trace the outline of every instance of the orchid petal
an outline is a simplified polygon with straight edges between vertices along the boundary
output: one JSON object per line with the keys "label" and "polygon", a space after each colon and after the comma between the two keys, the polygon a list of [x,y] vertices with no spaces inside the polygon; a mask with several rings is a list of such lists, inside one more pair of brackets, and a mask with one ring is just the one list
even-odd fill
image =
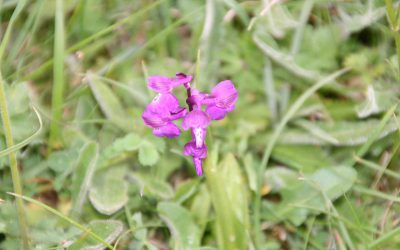
{"label": "orchid petal", "polygon": [[210,105],[212,106],[208,106],[206,110],[207,113],[212,120],[219,120],[223,119],[228,111],[226,109],[220,108],[214,105]]}
{"label": "orchid petal", "polygon": [[193,157],[193,161],[197,175],[200,176],[202,176],[202,159],[197,158]]}
{"label": "orchid petal", "polygon": [[156,128],[164,126],[168,123],[168,119],[169,113],[166,107],[160,107],[154,104],[155,103],[150,103],[146,108],[142,115],[142,118],[145,124],[146,125],[152,128]]}
{"label": "orchid petal", "polygon": [[148,79],[148,88],[159,93],[167,93],[171,91],[173,87],[171,79],[167,77],[163,76],[150,76]]}
{"label": "orchid petal", "polygon": [[203,147],[196,147],[196,145],[194,141],[191,141],[185,145],[184,148],[184,155],[188,156],[192,156],[198,158],[203,159],[207,157],[207,147],[204,143],[202,146]]}
{"label": "orchid petal", "polygon": [[221,108],[228,108],[234,105],[238,98],[238,93],[235,87],[231,81],[229,80],[225,80],[216,85],[212,90],[212,94],[216,99],[216,106],[220,107]]}
{"label": "orchid petal", "polygon": [[210,117],[204,111],[200,110],[194,110],[185,116],[185,117],[182,123],[182,126],[184,130],[188,130],[190,128],[206,128],[210,123]]}
{"label": "orchid petal", "polygon": [[153,133],[155,136],[162,137],[174,138],[179,136],[181,132],[179,128],[174,124],[172,123],[168,123],[167,125],[157,128],[153,129]]}
{"label": "orchid petal", "polygon": [[193,77],[189,75],[183,74],[185,73],[178,72],[174,78],[172,79],[173,87],[175,87],[184,84],[186,88],[186,84],[190,83],[192,81]]}

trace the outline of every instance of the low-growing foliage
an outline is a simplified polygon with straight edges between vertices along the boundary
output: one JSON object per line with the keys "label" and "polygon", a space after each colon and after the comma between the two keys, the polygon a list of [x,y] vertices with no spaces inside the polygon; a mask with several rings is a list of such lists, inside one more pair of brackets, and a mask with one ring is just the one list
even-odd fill
{"label": "low-growing foliage", "polygon": [[[189,250],[366,249],[400,249],[399,198],[399,173],[400,123],[398,119],[400,38],[398,31],[400,24],[399,2],[388,0],[320,0],[279,1],[209,0],[98,1],[94,0],[2,0],[0,4],[1,35],[0,58],[0,249],[166,249]],[[142,113],[156,94],[146,87],[150,76],[173,76],[177,72],[184,72],[193,77],[190,84],[194,88],[221,98],[229,97],[224,112],[231,112],[222,120],[217,119],[203,127],[208,135],[196,148],[207,146],[208,156],[182,150],[193,137],[189,131],[174,139],[155,137],[142,120]],[[185,88],[175,88],[173,92],[182,107],[195,104],[182,102],[188,97]],[[203,176],[197,176],[191,159],[186,153],[203,162]],[[234,90],[229,86],[220,93],[212,88],[227,78],[234,84]],[[193,128],[174,119],[174,128]],[[220,94],[231,89],[231,95]]]}

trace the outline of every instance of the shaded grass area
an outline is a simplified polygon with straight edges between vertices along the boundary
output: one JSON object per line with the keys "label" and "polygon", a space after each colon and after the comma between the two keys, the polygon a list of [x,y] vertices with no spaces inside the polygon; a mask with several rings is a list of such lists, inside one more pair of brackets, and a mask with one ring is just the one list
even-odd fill
{"label": "shaded grass area", "polygon": [[[274,1],[239,1],[229,0],[185,1],[181,0],[143,1],[50,0],[20,1],[5,0],[0,3],[2,38],[0,54],[3,91],[0,145],[0,249],[17,249],[23,246],[38,249],[104,249],[376,249],[396,249],[400,247],[399,222],[399,141],[398,101],[400,90],[398,83],[397,25],[396,1]],[[194,75],[196,87],[207,90],[223,79],[231,79],[240,93],[236,109],[225,120],[214,123],[207,132],[209,153],[206,163],[204,177],[197,177],[190,160],[183,156],[182,148],[191,135],[184,132],[178,140],[155,138],[141,120],[143,109],[155,95],[145,87],[148,75],[173,76],[177,71]],[[176,92],[182,98],[185,93]]]}

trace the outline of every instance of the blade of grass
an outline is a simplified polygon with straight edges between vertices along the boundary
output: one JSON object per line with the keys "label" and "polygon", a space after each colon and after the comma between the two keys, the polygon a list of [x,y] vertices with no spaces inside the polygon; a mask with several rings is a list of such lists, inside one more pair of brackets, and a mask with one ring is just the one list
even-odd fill
{"label": "blade of grass", "polygon": [[221,9],[222,7],[220,1],[214,0],[206,0],[205,16],[204,25],[202,33],[200,39],[200,47],[202,54],[202,61],[200,62],[200,66],[202,74],[202,82],[197,81],[198,87],[205,83],[209,83],[214,82],[219,65],[218,49],[221,37],[222,25],[222,16]]}
{"label": "blade of grass", "polygon": [[354,191],[358,192],[359,193],[364,194],[375,197],[387,200],[398,203],[400,203],[400,197],[396,197],[385,193],[381,192],[368,188],[362,187],[364,186],[356,185],[358,186],[354,186]]}
{"label": "blade of grass", "polygon": [[64,81],[64,68],[65,46],[64,21],[64,15],[63,0],[56,0],[55,17],[55,28],[54,51],[54,56],[53,79],[52,102],[52,120],[50,128],[50,133],[49,144],[51,148],[57,148],[61,145],[60,136],[61,136],[60,123],[62,118],[63,108],[62,109],[65,84]]}
{"label": "blade of grass", "polygon": [[7,149],[0,151],[0,157],[7,155],[13,152],[14,152],[30,143],[41,131],[43,126],[41,117],[35,107],[32,106],[33,109],[38,119],[39,123],[39,127],[37,131],[33,134],[24,140],[19,143],[7,148]]}
{"label": "blade of grass", "polygon": [[292,41],[291,48],[291,55],[293,55],[297,54],[300,48],[302,40],[304,29],[314,4],[314,0],[306,0],[303,5],[303,6],[300,18],[299,25],[296,30]]}
{"label": "blade of grass", "polygon": [[[396,109],[397,105],[393,105],[385,114],[383,118],[381,120],[379,124],[372,132],[368,139],[356,153],[356,157],[361,158],[367,153],[369,149],[372,145],[375,140],[378,139],[381,132],[389,121],[389,119],[393,116],[394,112]],[[349,166],[353,166],[356,162],[355,157],[351,157],[348,161],[345,162],[345,165]]]}
{"label": "blade of grass", "polygon": [[[66,50],[67,54],[73,53],[80,49],[81,49],[90,44],[94,41],[106,35],[110,34],[117,34],[112,32],[124,25],[134,21],[138,18],[156,7],[165,0],[161,0],[155,2],[125,18],[108,27],[101,30],[92,35],[85,39],[73,45]],[[45,72],[52,66],[54,61],[54,58],[47,61],[41,65],[35,70],[27,75],[23,80],[30,80],[35,79],[40,76]]]}
{"label": "blade of grass", "polygon": [[354,156],[356,162],[361,164],[364,166],[369,168],[383,173],[395,179],[400,180],[400,174],[394,171],[389,169],[385,169],[385,168],[373,162],[365,160],[359,157],[355,156]]}
{"label": "blade of grass", "polygon": [[113,59],[107,63],[99,70],[96,73],[100,75],[106,74],[110,72],[115,66],[121,63],[135,55],[138,55],[143,52],[147,48],[152,46],[161,40],[166,36],[172,32],[179,26],[188,20],[192,19],[194,14],[199,12],[204,7],[199,7],[171,24],[156,35],[150,39],[145,43],[139,47],[135,45],[130,47],[122,52]]}
{"label": "blade of grass", "polygon": [[399,15],[398,11],[395,11],[395,8],[392,0],[385,0],[387,17],[395,42],[398,62],[398,76],[400,79],[400,37],[399,30],[400,28],[399,26],[398,19],[395,17]]}
{"label": "blade of grass", "polygon": [[289,121],[295,114],[308,98],[314,94],[317,90],[330,83],[343,74],[349,70],[347,69],[342,69],[337,71],[316,83],[306,91],[296,100],[282,119],[278,125],[274,132],[270,138],[266,148],[263,155],[262,161],[258,169],[258,179],[257,183],[258,187],[256,191],[255,199],[254,204],[254,222],[253,220],[255,231],[254,233],[257,249],[261,249],[261,227],[260,223],[261,205],[261,194],[263,175],[267,165],[273,148],[284,128]]}
{"label": "blade of grass", "polygon": [[374,241],[369,244],[367,249],[376,249],[377,246],[382,244],[388,241],[393,237],[399,234],[400,234],[400,227],[397,227]]}
{"label": "blade of grass", "polygon": [[[18,2],[18,3],[12,15],[8,26],[0,45],[0,110],[6,142],[7,148],[14,147],[14,141],[12,131],[11,122],[8,110],[3,78],[2,73],[2,65],[4,53],[8,45],[13,27],[15,21],[23,9],[26,3],[26,0],[22,0]],[[23,199],[16,199],[16,204],[17,210],[20,235],[21,236],[23,249],[28,250],[29,246],[28,230],[24,208]],[[9,155],[9,161],[11,172],[12,181],[14,188],[14,192],[22,196],[22,187],[20,175],[18,167],[17,157],[15,152],[11,152]]]}
{"label": "blade of grass", "polygon": [[50,212],[64,220],[74,226],[88,234],[99,242],[103,244],[105,246],[110,249],[114,249],[110,244],[101,238],[101,237],[89,230],[85,227],[77,222],[73,220],[56,210],[50,207],[43,203],[28,197],[21,195],[15,193],[7,192],[7,194],[20,198],[36,205]]}

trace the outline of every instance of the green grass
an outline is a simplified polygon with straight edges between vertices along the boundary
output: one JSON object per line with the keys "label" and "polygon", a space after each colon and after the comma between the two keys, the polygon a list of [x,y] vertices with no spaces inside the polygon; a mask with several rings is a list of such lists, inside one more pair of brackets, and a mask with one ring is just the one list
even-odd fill
{"label": "green grass", "polygon": [[[266,1],[212,0],[202,1],[170,0],[148,1],[46,0],[24,1],[2,0],[0,11],[2,33],[0,47],[0,108],[2,117],[0,127],[0,249],[84,249],[183,249],[205,250],[346,249],[400,249],[399,201],[399,95],[399,15],[397,1],[342,1],[332,0]],[[240,93],[236,109],[222,121],[213,122],[207,131],[208,156],[204,168],[205,177],[197,177],[190,159],[183,155],[182,148],[191,136],[186,130],[178,139],[155,138],[143,122],[140,114],[156,94],[146,87],[146,77],[153,75],[173,76],[177,72],[184,72],[195,77],[192,85],[207,92],[221,80],[231,79]],[[184,106],[184,89],[176,93]]]}

